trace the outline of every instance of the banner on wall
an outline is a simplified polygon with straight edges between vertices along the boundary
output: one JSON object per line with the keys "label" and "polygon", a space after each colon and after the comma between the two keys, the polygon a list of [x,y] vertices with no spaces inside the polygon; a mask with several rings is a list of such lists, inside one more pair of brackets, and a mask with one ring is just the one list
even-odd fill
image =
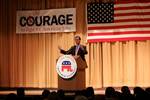
{"label": "banner on wall", "polygon": [[76,30],[76,9],[74,8],[66,8],[64,9],[57,9],[41,10],[24,11],[17,11],[16,28],[16,33],[44,33],[61,32],[75,32]]}

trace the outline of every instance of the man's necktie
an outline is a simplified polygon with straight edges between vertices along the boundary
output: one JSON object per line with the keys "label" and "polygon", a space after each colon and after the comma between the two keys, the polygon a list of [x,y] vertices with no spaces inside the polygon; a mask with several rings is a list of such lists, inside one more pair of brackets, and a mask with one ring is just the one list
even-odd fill
{"label": "man's necktie", "polygon": [[76,56],[80,47],[80,45],[77,45],[76,47],[75,54]]}

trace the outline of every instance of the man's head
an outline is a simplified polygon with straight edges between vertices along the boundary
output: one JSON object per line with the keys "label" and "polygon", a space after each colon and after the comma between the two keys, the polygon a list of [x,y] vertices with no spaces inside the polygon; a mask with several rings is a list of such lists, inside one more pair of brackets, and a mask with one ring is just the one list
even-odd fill
{"label": "man's head", "polygon": [[76,44],[79,45],[81,40],[80,36],[75,36],[74,39]]}

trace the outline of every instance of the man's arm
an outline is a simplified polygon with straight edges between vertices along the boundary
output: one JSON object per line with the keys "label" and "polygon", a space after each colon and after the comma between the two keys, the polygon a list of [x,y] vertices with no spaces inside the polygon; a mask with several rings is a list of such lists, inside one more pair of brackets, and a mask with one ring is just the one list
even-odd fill
{"label": "man's arm", "polygon": [[88,54],[86,47],[87,46],[80,45],[82,46],[80,46],[82,51],[83,51],[84,54]]}
{"label": "man's arm", "polygon": [[62,49],[60,49],[60,53],[65,54],[72,54],[73,47],[70,48],[70,49],[66,51]]}

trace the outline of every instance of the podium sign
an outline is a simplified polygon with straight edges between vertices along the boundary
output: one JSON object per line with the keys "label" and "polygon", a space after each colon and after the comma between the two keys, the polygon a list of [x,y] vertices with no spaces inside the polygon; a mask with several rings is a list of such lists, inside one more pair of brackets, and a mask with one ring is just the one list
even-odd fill
{"label": "podium sign", "polygon": [[79,56],[64,55],[58,58],[60,59],[57,60],[57,64],[56,68],[59,76],[58,77],[58,87],[59,89],[68,90],[80,90],[85,89],[85,70],[87,67],[86,61],[82,60],[83,59]]}
{"label": "podium sign", "polygon": [[60,57],[59,58],[56,65],[56,70],[59,76],[64,79],[70,79],[71,78],[76,74],[77,70],[77,65],[75,59],[70,55],[64,55]]}

